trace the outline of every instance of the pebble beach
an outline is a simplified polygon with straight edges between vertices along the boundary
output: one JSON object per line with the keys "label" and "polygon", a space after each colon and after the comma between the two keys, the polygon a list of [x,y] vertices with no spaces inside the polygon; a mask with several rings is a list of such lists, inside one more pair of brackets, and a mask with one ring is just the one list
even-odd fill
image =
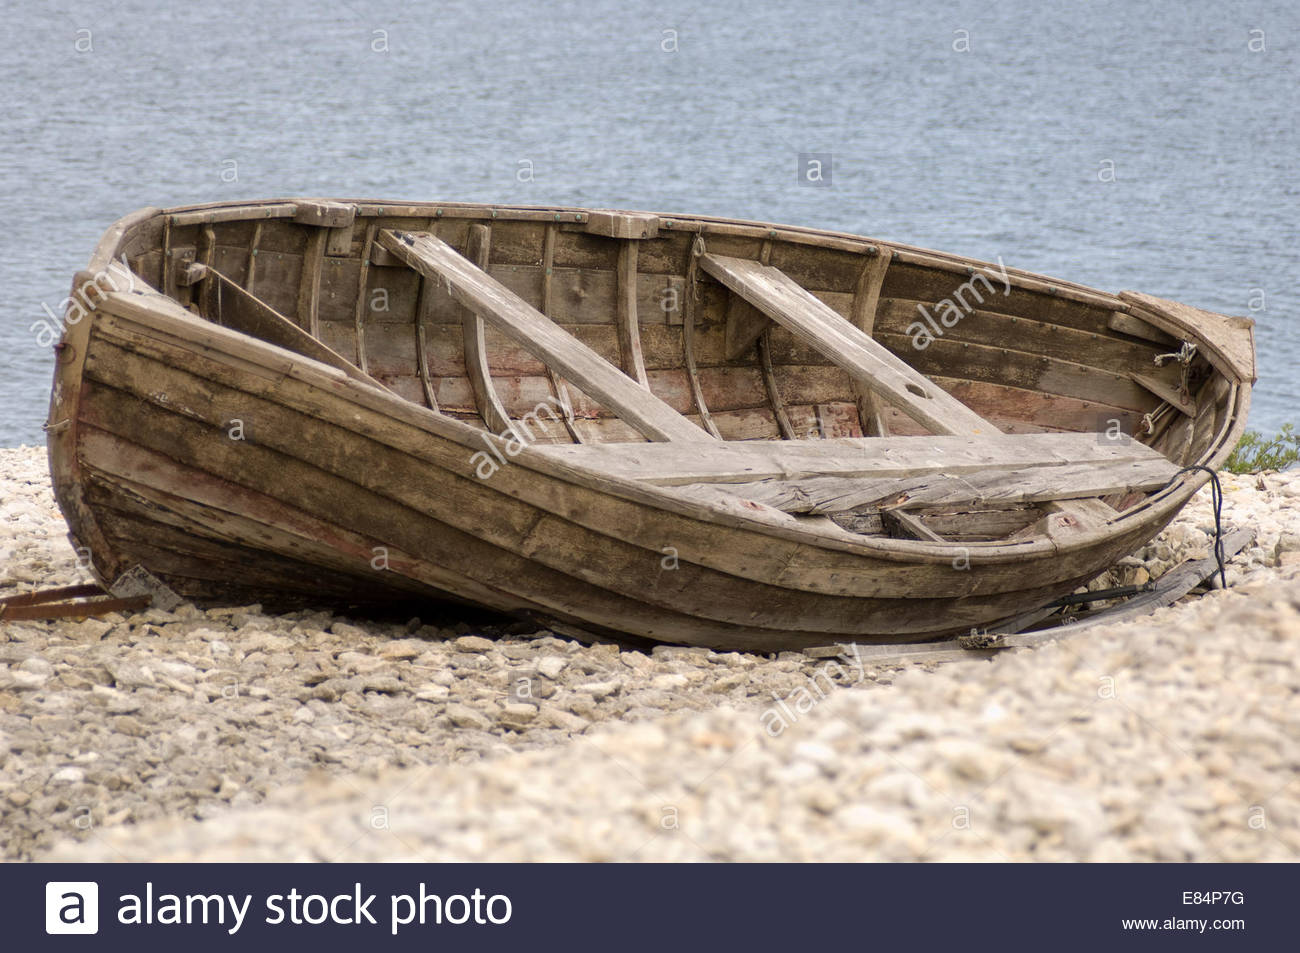
{"label": "pebble beach", "polygon": [[[1140,620],[988,659],[880,665],[787,653],[771,656],[664,647],[647,652],[580,643],[554,634],[469,624],[377,623],[313,611],[271,616],[255,606],[203,611],[190,605],[77,621],[0,623],[0,857],[6,860],[109,861],[796,860],[1295,861],[1300,853],[1300,475],[1223,476],[1225,526],[1253,526],[1258,538],[1228,566],[1228,587],[1196,595]],[[0,449],[0,595],[85,581],[50,489],[43,448]],[[1142,583],[1210,550],[1214,520],[1207,487],[1161,536],[1092,586]]]}

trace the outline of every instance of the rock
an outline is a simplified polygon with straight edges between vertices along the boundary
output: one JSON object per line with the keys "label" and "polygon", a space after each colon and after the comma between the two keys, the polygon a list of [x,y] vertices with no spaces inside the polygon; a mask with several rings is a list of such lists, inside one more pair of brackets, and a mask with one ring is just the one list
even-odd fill
{"label": "rock", "polygon": [[407,691],[406,687],[397,677],[382,675],[367,675],[359,678],[359,687],[363,691],[391,694],[397,694]]}
{"label": "rock", "polygon": [[684,675],[676,673],[670,673],[655,676],[650,680],[651,687],[655,689],[668,691],[682,689],[687,687],[689,683],[689,679]]}
{"label": "rock", "polygon": [[498,720],[507,727],[524,727],[534,721],[538,713],[537,707],[529,704],[519,703],[508,703],[502,707]]}
{"label": "rock", "polygon": [[540,721],[544,724],[570,732],[579,732],[586,728],[590,723],[587,719],[550,705],[542,707],[539,713]]}
{"label": "rock", "polygon": [[447,686],[434,683],[428,683],[418,688],[414,695],[416,700],[428,702],[443,701],[449,697],[450,692]]}
{"label": "rock", "polygon": [[446,705],[445,714],[454,726],[461,728],[469,728],[481,730],[487,730],[491,725],[489,719],[478,711],[463,704],[457,703],[453,703]]}
{"label": "rock", "polygon": [[557,656],[545,656],[537,662],[537,672],[549,679],[554,680],[557,678],[567,665],[567,660]]}
{"label": "rock", "polygon": [[39,657],[29,657],[22,661],[18,667],[18,671],[40,676],[43,678],[48,678],[52,676],[54,672],[54,665],[47,660]]}
{"label": "rock", "polygon": [[95,685],[92,689],[92,696],[103,705],[110,714],[129,714],[140,710],[142,703],[133,693],[129,694],[107,686]]}
{"label": "rock", "polygon": [[73,766],[67,766],[56,771],[51,777],[51,783],[81,784],[85,778],[85,773],[81,768]]}
{"label": "rock", "polygon": [[392,661],[403,661],[417,658],[427,650],[428,646],[425,642],[414,639],[403,639],[384,643],[379,649],[379,654],[381,658]]}
{"label": "rock", "polygon": [[468,635],[457,638],[452,643],[457,652],[468,653],[486,653],[497,647],[494,642],[480,636],[472,636]]}
{"label": "rock", "polygon": [[1274,557],[1280,559],[1282,554],[1290,552],[1300,552],[1300,532],[1287,531],[1282,533],[1279,537],[1274,547]]}
{"label": "rock", "polygon": [[339,637],[351,644],[357,644],[367,641],[370,637],[370,633],[363,628],[341,621],[336,620],[329,624],[328,630],[331,634]]}
{"label": "rock", "polygon": [[604,681],[592,682],[577,686],[576,691],[590,696],[598,701],[617,693],[622,689],[622,681],[617,678]]}
{"label": "rock", "polygon": [[10,672],[10,682],[13,688],[20,690],[37,690],[43,687],[49,680],[49,676],[17,669]]}

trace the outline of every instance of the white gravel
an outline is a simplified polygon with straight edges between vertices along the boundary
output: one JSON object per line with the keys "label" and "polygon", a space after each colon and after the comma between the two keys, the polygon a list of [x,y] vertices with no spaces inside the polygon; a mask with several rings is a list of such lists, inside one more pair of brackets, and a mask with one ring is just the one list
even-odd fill
{"label": "white gravel", "polygon": [[[649,655],[529,633],[359,623],[316,612],[267,617],[256,608],[203,612],[189,606],[82,623],[0,624],[0,855],[11,860],[591,860],[798,859],[1296,860],[1300,842],[1300,478],[1272,475],[1226,479],[1226,523],[1257,526],[1261,544],[1240,555],[1229,573],[1231,587],[1129,624],[1043,648],[939,666],[876,670],[787,654],[775,657],[662,648]],[[0,593],[81,579],[48,486],[42,450],[0,450]],[[1212,522],[1205,493],[1168,532],[1105,581],[1133,581],[1205,550]]]}

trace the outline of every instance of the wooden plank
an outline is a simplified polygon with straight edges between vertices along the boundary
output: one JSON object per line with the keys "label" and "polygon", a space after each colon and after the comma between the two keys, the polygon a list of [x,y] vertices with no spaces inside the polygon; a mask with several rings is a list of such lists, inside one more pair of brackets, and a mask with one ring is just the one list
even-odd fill
{"label": "wooden plank", "polygon": [[563,375],[652,440],[700,442],[710,437],[659,399],[645,390],[565,331],[431,234],[385,230],[380,233],[380,242],[428,278],[446,281],[452,296],[547,363],[555,366]]}
{"label": "wooden plank", "polygon": [[1033,468],[992,467],[963,475],[939,472],[901,478],[859,479],[840,477],[817,477],[791,481],[774,480],[765,482],[727,485],[727,489],[738,496],[790,513],[825,514],[868,510],[885,506],[934,507],[973,503],[1034,503],[1158,489],[1171,481],[1179,468],[1155,453],[1150,460],[1100,462]]}
{"label": "wooden plank", "polygon": [[693,243],[686,272],[683,305],[683,328],[682,333],[683,361],[694,408],[709,434],[718,440],[721,436],[711,417],[699,378],[694,345],[697,315],[699,257],[694,250],[702,247],[702,240],[697,236]]}
{"label": "wooden plank", "polygon": [[616,318],[622,367],[626,374],[648,389],[645,362],[642,353],[637,304],[637,265],[638,247],[636,241],[629,239],[620,245],[617,264]]}
{"label": "wooden plank", "polygon": [[1194,417],[1196,413],[1196,406],[1190,395],[1175,388],[1156,378],[1144,374],[1130,373],[1130,378],[1145,388],[1175,409],[1188,416]]}
{"label": "wooden plank", "polygon": [[881,514],[885,523],[908,538],[924,541],[942,543],[947,542],[944,538],[930,529],[917,516],[898,509],[882,509]]}
{"label": "wooden plank", "polygon": [[374,242],[376,225],[372,223],[367,226],[365,238],[362,245],[362,259],[359,271],[358,284],[354,313],[356,364],[363,372],[367,372],[367,358],[364,333],[365,329],[364,320],[369,304],[367,296],[367,287],[370,264],[367,252]]}
{"label": "wooden plank", "polygon": [[[539,309],[543,315],[552,319],[552,297],[555,245],[557,226],[549,223],[544,230],[543,243],[542,270]],[[572,443],[583,443],[582,437],[576,425],[572,403],[568,393],[566,384],[551,365],[547,364],[545,370],[552,397],[561,409],[565,428]]]}
{"label": "wooden plank", "polygon": [[1206,356],[1225,376],[1233,377],[1240,383],[1253,383],[1257,379],[1253,327],[1253,320],[1241,317],[1228,316],[1139,292],[1123,291],[1118,296],[1130,305],[1130,312],[1182,340],[1188,337],[1188,331],[1205,344]]}
{"label": "wooden plank", "polygon": [[[475,310],[462,305],[462,325],[466,371],[471,383],[477,409],[486,426],[495,433],[502,434],[511,432],[511,419],[499,397],[488,365],[484,320]],[[490,231],[487,225],[475,224],[470,227],[465,257],[470,260],[480,269],[486,269],[490,255]]]}
{"label": "wooden plank", "polygon": [[[771,359],[768,330],[766,326],[757,341],[757,346],[763,383],[781,437],[786,440],[796,439],[796,434],[786,410],[776,379]],[[771,322],[764,319],[769,327]]]}
{"label": "wooden plank", "polygon": [[771,319],[739,295],[732,295],[728,304],[725,326],[724,356],[727,361],[737,360],[748,353],[762,334],[772,325]]}
{"label": "wooden plank", "polygon": [[1047,512],[1041,519],[1009,537],[1011,541],[1045,536],[1054,542],[1065,541],[1100,530],[1118,515],[1114,509],[1099,499],[1058,500],[1047,503],[1044,508]]}
{"label": "wooden plank", "polygon": [[299,224],[335,228],[351,226],[356,216],[356,206],[339,202],[314,200],[301,200],[296,203],[292,221]]}
{"label": "wooden plank", "polygon": [[708,254],[701,256],[701,268],[848,372],[851,376],[921,423],[941,434],[989,434],[997,432],[991,425],[840,316],[777,269],[752,261]]}
{"label": "wooden plank", "polygon": [[428,354],[428,344],[425,327],[425,313],[427,305],[426,294],[428,280],[422,274],[419,278],[415,316],[417,370],[419,375],[426,404],[431,410],[438,411],[439,406],[430,372]]}
{"label": "wooden plank", "polygon": [[658,235],[659,225],[659,216],[652,213],[594,210],[588,213],[586,222],[582,229],[588,233],[611,238],[635,240],[654,238]]}
{"label": "wooden plank", "polygon": [[297,324],[314,337],[318,337],[320,332],[319,317],[320,281],[327,236],[326,229],[316,227],[308,236],[299,288],[297,311]]}
{"label": "wooden plank", "polygon": [[213,322],[336,368],[351,378],[388,391],[386,387],[265,303],[219,272],[209,268],[202,287],[201,299],[203,316]]}
{"label": "wooden plank", "polygon": [[[872,337],[883,284],[892,256],[879,253],[865,264],[859,277],[850,311],[850,322],[866,335]],[[857,377],[850,377],[858,409],[861,428],[865,436],[888,436],[889,430],[880,403],[872,388],[865,386]]]}
{"label": "wooden plank", "polygon": [[246,274],[245,289],[251,294],[255,293],[256,264],[263,227],[263,222],[259,221],[255,224],[249,247]]}
{"label": "wooden plank", "polygon": [[703,455],[697,450],[657,444],[538,447],[547,457],[607,474],[663,485],[683,485],[693,483],[748,483],[765,479],[797,479],[822,475],[848,477],[897,478],[937,473],[957,474],[976,473],[996,466],[1006,469],[1052,468],[1079,464],[1161,460],[1160,454],[1129,437],[1103,443],[1095,434],[1041,433],[1013,435],[857,438],[811,441],[756,441],[722,442]]}
{"label": "wooden plank", "polygon": [[1138,337],[1168,347],[1174,346],[1178,343],[1175,338],[1151,324],[1125,312],[1115,311],[1107,321],[1108,328],[1134,337]]}

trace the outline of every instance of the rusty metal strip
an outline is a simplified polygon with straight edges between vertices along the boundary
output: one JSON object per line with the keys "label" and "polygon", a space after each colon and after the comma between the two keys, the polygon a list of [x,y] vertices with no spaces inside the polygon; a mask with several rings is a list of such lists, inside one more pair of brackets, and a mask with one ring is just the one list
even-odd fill
{"label": "rusty metal strip", "polygon": [[61,587],[0,598],[0,622],[17,621],[49,620],[63,618],[83,618],[117,611],[143,609],[150,605],[151,597],[147,595],[124,598],[96,598],[110,595],[97,585],[84,584],[73,586]]}

